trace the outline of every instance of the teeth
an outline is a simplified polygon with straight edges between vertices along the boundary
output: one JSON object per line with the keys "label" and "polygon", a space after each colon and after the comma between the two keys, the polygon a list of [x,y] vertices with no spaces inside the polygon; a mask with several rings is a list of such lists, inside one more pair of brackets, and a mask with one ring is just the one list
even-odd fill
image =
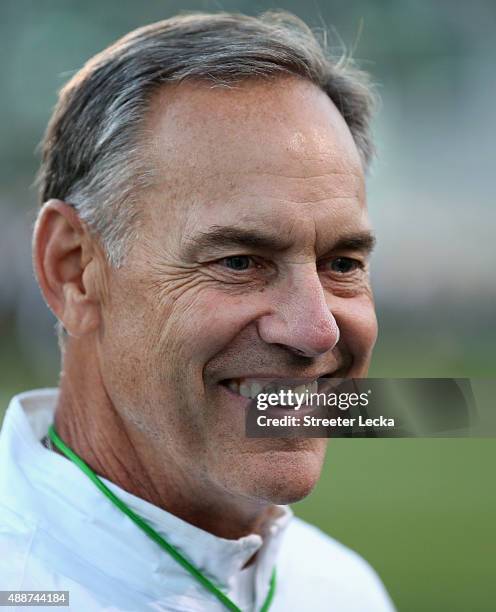
{"label": "teeth", "polygon": [[251,386],[251,398],[254,399],[263,389],[262,385],[258,383],[252,383]]}
{"label": "teeth", "polygon": [[241,383],[239,387],[239,394],[242,396],[246,398],[251,398],[251,391],[250,384],[246,383]]}
{"label": "teeth", "polygon": [[293,388],[286,383],[281,382],[280,384],[273,382],[265,386],[265,387],[258,382],[249,382],[245,380],[241,381],[232,379],[228,381],[227,385],[230,390],[248,399],[255,399],[259,393],[263,391],[266,393],[278,393],[283,390],[288,390],[292,388],[293,392],[299,395],[307,393],[310,394],[318,392],[318,381],[316,380],[312,381],[311,383],[303,384]]}
{"label": "teeth", "polygon": [[295,388],[294,389],[294,393],[299,395],[304,394],[307,389],[307,386],[304,384]]}
{"label": "teeth", "polygon": [[239,384],[238,382],[234,380],[230,380],[227,385],[229,389],[235,393],[239,394]]}

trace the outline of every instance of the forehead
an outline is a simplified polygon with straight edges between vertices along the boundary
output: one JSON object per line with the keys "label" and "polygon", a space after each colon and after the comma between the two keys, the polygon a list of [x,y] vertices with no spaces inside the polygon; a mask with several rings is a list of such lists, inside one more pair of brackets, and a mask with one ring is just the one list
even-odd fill
{"label": "forehead", "polygon": [[154,175],[154,187],[146,207],[155,227],[159,227],[173,216],[180,234],[188,233],[199,227],[218,224],[220,216],[224,225],[230,218],[238,223],[244,218],[275,226],[299,219],[303,225],[328,222],[363,225],[365,213],[364,175],[358,151],[346,123],[328,96],[313,84],[298,78],[293,77],[272,81],[247,81],[228,89],[193,83],[165,87],[154,98],[146,123],[147,144]]}

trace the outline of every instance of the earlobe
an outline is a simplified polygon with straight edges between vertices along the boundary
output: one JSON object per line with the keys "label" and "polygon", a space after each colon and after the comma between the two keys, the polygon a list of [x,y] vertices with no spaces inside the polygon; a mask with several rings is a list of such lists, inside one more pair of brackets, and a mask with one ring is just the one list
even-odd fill
{"label": "earlobe", "polygon": [[93,293],[93,287],[88,287],[84,277],[85,268],[92,263],[92,241],[87,230],[73,207],[60,200],[48,200],[41,209],[35,225],[33,239],[33,263],[38,282],[48,306],[64,326],[69,335],[80,337],[95,330],[99,323],[99,297]]}

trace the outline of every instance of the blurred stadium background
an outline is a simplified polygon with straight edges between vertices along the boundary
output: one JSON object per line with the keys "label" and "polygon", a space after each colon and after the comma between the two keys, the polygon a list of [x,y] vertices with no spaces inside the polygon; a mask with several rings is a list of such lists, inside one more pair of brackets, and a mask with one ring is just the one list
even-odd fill
{"label": "blurred stadium background", "polygon": [[[369,204],[379,241],[372,268],[381,331],[371,373],[375,377],[495,377],[496,327],[496,212],[494,190],[496,126],[493,103],[496,98],[496,2],[475,0],[470,3],[420,0],[329,0],[265,2],[250,1],[88,0],[84,2],[5,0],[1,3],[0,36],[3,51],[0,62],[2,137],[0,141],[0,418],[12,394],[29,388],[57,385],[58,353],[53,327],[55,322],[40,297],[30,265],[30,236],[36,212],[36,195],[32,185],[38,162],[37,148],[60,87],[85,60],[129,30],[183,10],[236,11],[254,14],[266,9],[283,8],[296,13],[315,28],[330,30],[330,47],[339,52],[342,40],[378,84],[383,106],[374,126],[379,155],[369,180]],[[324,475],[314,494],[293,510],[361,553],[377,568],[400,611],[477,611],[496,609],[496,482],[495,477],[496,443],[495,439],[459,440],[335,440],[331,445]]]}

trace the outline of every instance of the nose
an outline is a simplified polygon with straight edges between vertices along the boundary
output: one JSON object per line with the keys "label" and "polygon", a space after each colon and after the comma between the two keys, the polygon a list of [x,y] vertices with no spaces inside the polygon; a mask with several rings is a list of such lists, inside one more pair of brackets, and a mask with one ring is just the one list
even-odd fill
{"label": "nose", "polygon": [[294,353],[309,357],[315,357],[333,349],[339,340],[340,332],[336,321],[326,301],[325,293],[314,265],[310,264],[301,264],[291,278],[274,296],[274,304],[270,313],[262,316],[258,321],[258,333],[266,343],[282,345]]}

